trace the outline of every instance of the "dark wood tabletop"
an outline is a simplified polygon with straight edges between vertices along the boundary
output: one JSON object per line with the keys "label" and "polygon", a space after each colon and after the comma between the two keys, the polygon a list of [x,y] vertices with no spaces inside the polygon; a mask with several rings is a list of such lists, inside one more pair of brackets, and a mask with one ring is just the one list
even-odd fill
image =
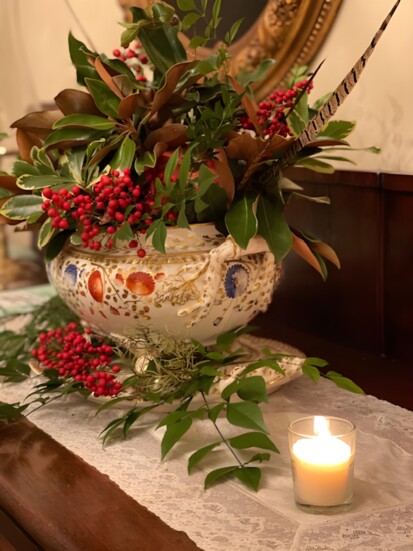
{"label": "dark wood tabletop", "polygon": [[185,533],[172,529],[154,514],[127,495],[111,480],[58,443],[22,416],[18,421],[0,422],[0,551],[195,551],[200,549]]}

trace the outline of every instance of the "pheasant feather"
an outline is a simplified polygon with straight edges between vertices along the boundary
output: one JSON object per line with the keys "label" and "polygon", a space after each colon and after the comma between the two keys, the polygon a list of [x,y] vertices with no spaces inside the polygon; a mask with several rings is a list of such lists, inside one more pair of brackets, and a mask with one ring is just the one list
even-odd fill
{"label": "pheasant feather", "polygon": [[287,166],[296,156],[299,151],[304,147],[315,140],[318,134],[351,92],[357,83],[362,72],[368,60],[402,0],[397,1],[373,38],[367,49],[363,54],[316,115],[312,118],[296,141],[288,148],[280,160],[280,166]]}

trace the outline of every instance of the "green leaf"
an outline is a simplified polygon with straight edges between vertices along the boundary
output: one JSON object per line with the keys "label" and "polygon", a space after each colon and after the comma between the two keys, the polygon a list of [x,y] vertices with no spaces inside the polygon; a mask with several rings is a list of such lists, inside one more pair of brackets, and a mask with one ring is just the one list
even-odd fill
{"label": "green leaf", "polygon": [[42,197],[31,195],[18,195],[12,197],[5,202],[0,209],[0,213],[7,218],[14,220],[25,220],[30,216],[41,211],[41,205],[43,201]]}
{"label": "green leaf", "polygon": [[179,148],[177,148],[172,154],[168,160],[164,170],[164,179],[167,185],[171,182],[171,178],[177,166],[178,161],[179,157]]}
{"label": "green leaf", "polygon": [[85,44],[78,40],[69,32],[69,40],[68,38],[70,56],[71,60],[77,71],[77,82],[81,85],[85,85],[85,77],[90,77],[95,78],[99,76],[96,71],[88,61],[88,54],[94,57],[96,55],[84,45]]}
{"label": "green leaf", "polygon": [[121,46],[126,47],[137,37],[139,28],[135,27],[131,27],[124,30],[121,35]]}
{"label": "green leaf", "polygon": [[214,449],[220,446],[221,442],[218,442],[211,444],[204,447],[198,450],[192,454],[191,455],[188,459],[188,474],[190,474],[195,466],[210,452]]}
{"label": "green leaf", "polygon": [[17,178],[24,175],[39,175],[39,172],[37,168],[31,164],[25,161],[19,160],[18,160],[14,162],[12,170],[13,175]]}
{"label": "green leaf", "polygon": [[57,147],[61,144],[72,144],[72,142],[76,145],[82,145],[98,139],[106,135],[106,132],[94,130],[90,128],[74,127],[66,127],[55,130],[49,134],[44,143],[44,148]]}
{"label": "green leaf", "polygon": [[225,223],[229,233],[233,237],[236,242],[242,249],[246,249],[251,238],[252,238],[256,235],[258,228],[258,221],[254,211],[256,206],[257,195],[247,195],[232,203],[230,208],[225,215]]}
{"label": "green leaf", "polygon": [[158,424],[156,428],[157,429],[163,426],[168,426],[174,424],[184,418],[188,416],[188,412],[185,410],[175,410],[165,416]]}
{"label": "green leaf", "polygon": [[207,188],[206,192],[200,197],[198,196],[195,202],[195,210],[197,213],[197,218],[199,222],[213,221],[218,222],[224,219],[227,208],[226,206],[227,202],[227,196],[224,190],[219,186],[215,184],[211,184]]}
{"label": "green leaf", "polygon": [[167,229],[165,223],[161,220],[155,220],[149,228],[147,232],[146,237],[152,236],[152,244],[154,248],[163,254],[166,254],[165,245],[166,238],[167,234]]}
{"label": "green leaf", "polygon": [[229,467],[225,467],[213,470],[209,473],[205,479],[204,484],[204,489],[206,490],[221,479],[229,475],[234,473],[238,468],[238,466],[231,466]]}
{"label": "green leaf", "polygon": [[53,219],[49,218],[42,224],[42,225],[39,232],[38,239],[38,247],[41,249],[45,247],[52,237],[56,229],[51,226]]}
{"label": "green leaf", "polygon": [[186,417],[181,420],[175,423],[168,426],[162,439],[161,444],[161,458],[164,459],[165,457],[172,448],[189,429],[192,424],[192,420],[190,417]]}
{"label": "green leaf", "polygon": [[21,406],[19,403],[11,404],[0,402],[0,420],[6,420],[18,418],[21,414],[28,406],[28,404]]}
{"label": "green leaf", "polygon": [[176,223],[178,227],[182,228],[186,228],[189,229],[190,227],[186,214],[186,206],[185,202],[183,202],[179,211],[178,216]]}
{"label": "green leaf", "polygon": [[356,125],[356,122],[352,121],[335,120],[327,123],[327,125],[318,133],[318,138],[327,137],[332,139],[341,140],[345,139],[348,135],[352,133]]}
{"label": "green leaf", "polygon": [[108,87],[105,83],[100,80],[88,78],[86,78],[85,81],[98,109],[103,113],[114,118],[119,118],[119,112],[120,100]]}
{"label": "green leaf", "polygon": [[113,169],[118,169],[122,170],[126,168],[131,168],[132,166],[136,150],[136,145],[134,141],[129,137],[125,137],[120,147],[116,152],[110,164]]}
{"label": "green leaf", "polygon": [[228,403],[227,408],[227,419],[231,424],[245,428],[256,430],[267,433],[268,429],[266,428],[262,413],[257,404],[250,402],[240,402],[238,403]]}
{"label": "green leaf", "polygon": [[130,225],[129,222],[125,221],[121,227],[119,229],[113,236],[117,238],[116,239],[129,241],[133,239],[134,238],[134,234],[133,233]]}
{"label": "green leaf", "polygon": [[74,183],[73,179],[64,177],[57,175],[41,175],[39,176],[25,175],[18,178],[17,183],[18,187],[25,190],[40,190],[47,187],[51,187],[62,184],[72,184]]}
{"label": "green leaf", "polygon": [[293,237],[289,227],[277,205],[261,195],[259,197],[257,209],[258,229],[258,233],[265,239],[277,262],[281,261],[291,249]]}
{"label": "green leaf", "polygon": [[187,59],[185,50],[178,37],[178,28],[165,23],[162,27],[156,27],[142,26],[138,32],[138,37],[142,44],[143,48],[160,74],[164,75],[172,65],[174,65]]}
{"label": "green leaf", "polygon": [[296,137],[300,136],[301,134],[304,130],[307,124],[303,118],[300,113],[295,110],[293,110],[288,116],[287,121],[288,125]]}
{"label": "green leaf", "polygon": [[60,252],[63,248],[65,244],[72,232],[69,230],[65,230],[58,233],[51,239],[46,247],[45,252],[45,260],[50,261],[54,259]]}
{"label": "green leaf", "polygon": [[362,394],[366,393],[355,383],[351,379],[347,378],[336,372],[332,371],[327,371],[326,377],[333,381],[337,386],[348,391],[355,393]]}
{"label": "green leaf", "polygon": [[203,47],[207,42],[207,39],[201,36],[197,36],[194,36],[191,40],[188,47],[191,49],[195,49],[199,47]]}
{"label": "green leaf", "polygon": [[[239,19],[233,23],[229,31],[226,33],[225,38],[225,42],[228,46],[231,45],[231,44],[238,33],[239,29],[245,18],[241,18]],[[258,81],[261,77],[257,79]]]}
{"label": "green leaf", "polygon": [[238,449],[245,449],[254,447],[264,449],[270,450],[274,452],[279,453],[279,451],[275,445],[266,434],[264,434],[261,432],[250,432],[229,439],[229,442],[232,447]]}
{"label": "green leaf", "polygon": [[182,29],[184,32],[191,28],[202,16],[197,13],[193,12],[185,15],[181,23],[182,25]]}
{"label": "green leaf", "polygon": [[194,0],[177,0],[177,2],[178,8],[182,10],[182,11],[186,11],[195,10],[196,8]]}
{"label": "green leaf", "polygon": [[247,401],[256,402],[268,402],[268,398],[266,389],[266,385],[264,379],[260,376],[252,376],[239,381],[239,387],[237,393],[240,398]]}
{"label": "green leaf", "polygon": [[218,417],[221,412],[225,407],[225,403],[220,403],[215,406],[212,407],[208,412],[208,418],[214,423],[215,423]]}
{"label": "green leaf", "polygon": [[[263,77],[264,78],[270,68],[274,65],[275,61],[272,59],[266,59],[261,61],[257,68],[251,72],[247,72],[241,71],[237,76],[237,81],[245,88],[252,82],[260,81]],[[235,25],[239,22],[243,22],[240,20],[233,25]]]}
{"label": "green leaf", "polygon": [[92,128],[98,130],[106,130],[114,128],[115,122],[109,120],[105,118],[94,115],[82,114],[71,114],[60,119],[54,123],[53,128],[57,129],[69,126],[75,126]]}
{"label": "green leaf", "polygon": [[316,367],[305,361],[302,366],[302,368],[303,374],[310,378],[314,383],[318,382],[320,378],[320,373],[317,367]]}
{"label": "green leaf", "polygon": [[147,151],[146,151],[142,157],[138,158],[135,159],[134,168],[138,175],[141,175],[144,171],[146,167],[152,168],[155,167],[156,163],[156,157],[155,153]]}
{"label": "green leaf", "polygon": [[261,470],[257,467],[241,467],[234,472],[234,476],[240,480],[244,484],[248,487],[257,492],[259,488],[259,485],[261,477]]}
{"label": "green leaf", "polygon": [[10,197],[13,193],[10,191],[6,189],[0,188],[0,199],[7,198],[5,197]]}
{"label": "green leaf", "polygon": [[335,168],[327,163],[318,160],[313,158],[305,158],[297,160],[295,164],[302,167],[307,168],[316,172],[322,173],[331,174],[335,172]]}

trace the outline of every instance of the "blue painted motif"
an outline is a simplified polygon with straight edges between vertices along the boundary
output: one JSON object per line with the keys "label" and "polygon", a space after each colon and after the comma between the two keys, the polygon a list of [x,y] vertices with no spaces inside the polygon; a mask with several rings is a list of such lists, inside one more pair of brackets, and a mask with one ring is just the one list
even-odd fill
{"label": "blue painted motif", "polygon": [[70,264],[65,268],[64,273],[65,279],[68,285],[72,287],[76,285],[77,280],[78,272],[77,266],[74,264]]}
{"label": "blue painted motif", "polygon": [[241,296],[245,291],[248,285],[249,277],[249,272],[243,265],[239,264],[233,264],[227,271],[225,277],[224,284],[226,295],[230,298],[235,298]]}

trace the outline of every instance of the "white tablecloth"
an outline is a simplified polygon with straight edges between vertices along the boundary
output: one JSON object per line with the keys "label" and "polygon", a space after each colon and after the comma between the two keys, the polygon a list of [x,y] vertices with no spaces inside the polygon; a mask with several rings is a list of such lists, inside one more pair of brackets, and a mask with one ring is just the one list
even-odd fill
{"label": "white tablecloth", "polygon": [[[192,440],[205,444],[210,433],[201,423],[192,428],[185,440],[176,447],[164,462],[160,462],[160,436],[146,420],[145,426],[132,429],[130,438],[103,448],[98,433],[114,415],[115,411],[105,411],[95,417],[96,405],[77,396],[71,396],[35,412],[29,419],[63,445],[106,474],[128,494],[159,516],[175,529],[184,530],[204,551],[368,551],[409,551],[413,549],[413,413],[370,396],[355,395],[339,389],[331,381],[323,380],[317,385],[302,377],[289,383],[271,395],[269,404],[265,406],[265,417],[273,438],[281,451],[281,456],[274,455],[270,463],[263,467],[263,485],[258,493],[251,492],[235,482],[227,482],[203,491],[204,472],[198,471],[188,477],[186,470],[186,459]],[[300,511],[294,506],[287,440],[287,426],[292,419],[309,414],[333,415],[352,420],[359,429],[355,470],[355,498],[353,507],[347,512],[335,515],[311,515]],[[0,400],[11,402],[22,400],[29,393],[31,382],[19,384],[3,384],[0,388]],[[225,464],[226,457],[217,456],[221,462],[208,466],[215,467]]]}

